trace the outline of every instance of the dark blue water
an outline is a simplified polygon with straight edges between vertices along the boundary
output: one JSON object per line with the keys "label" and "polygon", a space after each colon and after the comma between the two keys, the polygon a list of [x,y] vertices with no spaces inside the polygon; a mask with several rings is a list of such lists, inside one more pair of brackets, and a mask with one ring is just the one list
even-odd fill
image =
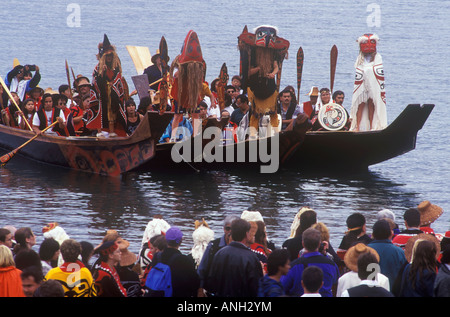
{"label": "dark blue water", "polygon": [[[353,65],[358,53],[356,39],[365,32],[377,33],[381,38],[378,49],[383,58],[386,78],[388,121],[392,122],[408,103],[434,103],[436,107],[418,135],[416,149],[402,156],[371,167],[367,173],[338,176],[311,175],[294,172],[284,172],[272,175],[248,174],[228,172],[191,172],[181,175],[162,173],[133,173],[121,179],[110,179],[54,168],[16,157],[0,173],[1,212],[0,225],[30,226],[42,238],[40,232],[45,223],[58,221],[72,238],[98,243],[106,229],[116,229],[131,242],[131,249],[137,251],[146,225],[153,215],[160,214],[170,223],[181,226],[186,236],[184,248],[190,250],[195,220],[205,218],[218,237],[224,216],[231,213],[240,215],[243,210],[260,210],[266,222],[269,238],[279,245],[289,236],[292,221],[300,206],[308,205],[317,211],[319,219],[329,227],[333,246],[338,244],[345,230],[345,218],[353,212],[361,212],[367,217],[369,230],[375,219],[375,213],[384,208],[394,210],[401,226],[403,211],[426,199],[444,208],[444,214],[432,225],[438,233],[450,229],[448,120],[449,58],[446,40],[450,34],[450,3],[438,1],[320,1],[310,2],[288,1],[175,1],[116,1],[100,2],[59,0],[50,2],[7,1],[0,10],[0,26],[3,32],[0,54],[0,74],[3,78],[12,67],[13,59],[18,58],[21,64],[38,64],[42,73],[41,88],[56,88],[66,82],[65,59],[77,74],[90,76],[96,63],[97,46],[106,32],[122,60],[123,72],[129,83],[136,72],[125,45],[148,46],[152,54],[157,50],[161,36],[166,38],[172,60],[179,52],[183,41],[190,28],[198,33],[207,67],[207,81],[217,78],[221,65],[226,62],[231,76],[239,72],[237,38],[246,24],[250,30],[262,24],[277,25],[280,35],[290,41],[289,59],[284,61],[281,86],[296,85],[296,51],[302,45],[305,56],[300,97],[303,102],[311,85],[329,86],[329,53],[332,46],[337,45],[339,54],[334,88],[346,92],[345,108],[350,109],[354,70]],[[368,24],[375,11],[366,11],[371,3],[379,8],[379,27]],[[72,4],[79,9],[79,27],[66,22],[73,15]]]}

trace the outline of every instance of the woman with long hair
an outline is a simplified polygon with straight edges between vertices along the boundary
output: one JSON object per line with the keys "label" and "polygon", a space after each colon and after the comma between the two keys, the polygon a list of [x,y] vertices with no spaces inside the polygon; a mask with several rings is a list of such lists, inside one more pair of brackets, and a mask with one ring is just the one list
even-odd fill
{"label": "woman with long hair", "polygon": [[417,239],[414,243],[412,250],[411,262],[406,265],[401,276],[401,282],[398,297],[433,297],[433,292],[434,282],[436,278],[438,266],[437,257],[438,251],[435,243],[431,241],[422,239]]}

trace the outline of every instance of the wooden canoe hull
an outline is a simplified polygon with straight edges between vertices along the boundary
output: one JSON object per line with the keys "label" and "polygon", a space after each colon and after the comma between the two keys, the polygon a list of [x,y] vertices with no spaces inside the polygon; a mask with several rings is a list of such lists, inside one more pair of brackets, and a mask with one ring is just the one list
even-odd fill
{"label": "wooden canoe hull", "polygon": [[[337,168],[341,170],[366,170],[370,166],[396,157],[415,149],[417,134],[426,121],[435,106],[430,104],[423,105],[413,104],[407,106],[404,110],[389,126],[382,130],[363,132],[337,131],[329,131],[307,132],[303,139],[290,148],[280,149],[279,158],[280,168],[295,170],[332,170]],[[174,143],[156,144],[156,154],[150,164],[145,164],[141,167],[151,170],[170,169],[205,170],[236,169],[241,168],[248,169],[259,168],[264,164],[268,164],[259,159],[253,160],[247,159],[242,162],[227,160],[225,156],[219,161],[208,162],[203,159],[199,161],[199,155],[195,151],[193,145],[191,159],[175,163],[172,156],[172,150]],[[223,154],[230,147],[234,147],[236,154],[237,144],[223,146]],[[255,149],[251,142],[259,142],[247,140],[244,147]],[[283,135],[279,137],[282,143]],[[190,144],[196,144],[192,139]]]}
{"label": "wooden canoe hull", "polygon": [[[172,118],[167,117],[161,118],[149,113],[145,117],[134,133],[127,137],[107,138],[85,137],[63,137],[44,135],[37,138],[21,149],[17,154],[33,160],[48,164],[106,176],[117,176],[135,169],[152,159],[155,154],[155,147],[159,133],[155,126],[155,136],[152,135],[151,122],[166,121]],[[8,151],[14,150],[34,136],[33,132],[0,125],[0,147]]]}

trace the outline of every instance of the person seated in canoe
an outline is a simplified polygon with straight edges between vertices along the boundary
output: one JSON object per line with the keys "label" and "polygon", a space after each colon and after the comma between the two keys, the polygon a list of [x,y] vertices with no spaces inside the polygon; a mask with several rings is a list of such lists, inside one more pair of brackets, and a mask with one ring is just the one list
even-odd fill
{"label": "person seated in canoe", "polygon": [[70,113],[67,119],[67,129],[70,136],[92,136],[96,135],[97,131],[95,130],[91,130],[86,127],[86,124],[88,120],[90,112],[89,112],[91,96],[88,94],[81,96],[81,101],[70,108]]}
{"label": "person seated in canoe", "polygon": [[[16,106],[11,101],[8,106],[1,110],[3,124],[7,126],[18,128],[17,114],[16,113],[18,110]],[[22,107],[22,103],[19,96],[16,92],[11,92],[11,95],[19,108],[21,108]]]}
{"label": "person seated in canoe", "polygon": [[29,126],[32,126],[33,117],[36,111],[35,107],[35,103],[33,99],[29,98],[23,101],[23,109],[21,112],[17,112],[19,113],[18,118],[18,124],[21,129],[25,130],[29,130],[29,128],[25,121],[22,117],[25,117],[29,124]]}
{"label": "person seated in canoe", "polygon": [[278,111],[281,116],[282,120],[282,130],[284,130],[295,121],[296,118],[301,111],[300,107],[296,103],[295,96],[289,88],[285,88],[279,95],[279,100]]}
{"label": "person seated in canoe", "polygon": [[131,135],[136,129],[139,124],[143,118],[143,117],[144,116],[137,112],[136,108],[136,104],[132,98],[130,98],[130,99],[126,101],[125,106],[127,118],[127,135]]}
{"label": "person seated in canoe", "polygon": [[[178,142],[185,140],[192,136],[194,130],[192,125],[188,117],[184,116],[183,116],[176,129],[172,128],[174,121],[174,117],[171,121],[164,132],[159,141],[159,143]],[[175,132],[175,138],[172,137],[173,133],[174,130]]]}
{"label": "person seated in canoe", "polygon": [[66,120],[63,112],[58,108],[54,106],[52,94],[47,92],[43,95],[42,100],[42,107],[34,114],[33,119],[33,125],[32,127],[36,134],[41,134],[41,131],[53,123],[53,122],[58,121],[58,124],[53,127],[52,129],[48,129],[44,134],[54,135],[65,136],[69,133],[66,132]]}
{"label": "person seated in canoe", "polygon": [[321,108],[322,107],[327,104],[331,102],[331,96],[330,89],[325,87],[320,89],[317,103],[316,104],[310,118],[313,125],[312,130],[314,131],[323,130],[323,129],[318,119],[318,115]]}
{"label": "person seated in canoe", "polygon": [[70,112],[70,108],[67,107],[68,98],[64,95],[62,94],[56,94],[53,96],[54,100],[55,107],[59,108],[64,114],[67,122],[67,117],[69,116]]}

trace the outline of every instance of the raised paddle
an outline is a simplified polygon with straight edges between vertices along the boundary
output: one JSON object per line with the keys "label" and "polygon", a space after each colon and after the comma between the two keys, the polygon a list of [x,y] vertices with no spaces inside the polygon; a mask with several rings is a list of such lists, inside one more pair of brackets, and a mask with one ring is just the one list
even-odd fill
{"label": "raised paddle", "polygon": [[301,85],[302,73],[303,65],[304,55],[302,47],[301,46],[298,50],[297,55],[297,89],[298,93],[297,104],[299,104],[300,100],[300,89]]}
{"label": "raised paddle", "polygon": [[[11,158],[15,156],[17,152],[32,141],[37,138],[40,134],[36,134],[36,135],[14,150],[0,157],[0,166],[4,166],[8,163]],[[43,133],[54,126],[59,122],[57,120],[50,125],[41,131],[41,133]]]}
{"label": "raised paddle", "polygon": [[71,85],[70,80],[69,66],[67,60],[65,60],[65,62],[66,74],[69,88],[71,104],[73,105],[74,101],[73,103],[73,97]]}
{"label": "raised paddle", "polygon": [[333,89],[335,77],[336,68],[338,52],[336,45],[333,45],[333,46],[330,53],[330,92],[333,93]]}
{"label": "raised paddle", "polygon": [[0,82],[4,89],[7,93],[12,103],[16,106],[17,110],[21,113],[22,118],[26,123],[31,132],[33,130],[28,121],[23,114],[21,110],[15,101],[10,92],[7,86],[1,76],[0,77]]}

